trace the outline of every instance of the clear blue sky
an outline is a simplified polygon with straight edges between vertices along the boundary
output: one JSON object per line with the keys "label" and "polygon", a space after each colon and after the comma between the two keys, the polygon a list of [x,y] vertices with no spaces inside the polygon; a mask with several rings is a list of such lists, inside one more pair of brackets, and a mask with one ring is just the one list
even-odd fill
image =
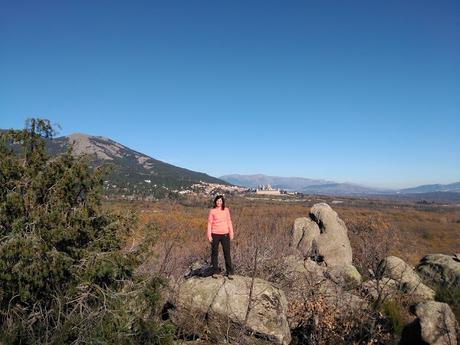
{"label": "clear blue sky", "polygon": [[60,124],[62,135],[78,132],[109,137],[127,146],[166,162],[215,176],[231,173],[310,177],[385,187],[404,187],[427,183],[448,183],[460,180],[460,1],[273,1],[269,0],[219,1],[0,1],[0,128],[23,127],[26,117],[43,117]]}

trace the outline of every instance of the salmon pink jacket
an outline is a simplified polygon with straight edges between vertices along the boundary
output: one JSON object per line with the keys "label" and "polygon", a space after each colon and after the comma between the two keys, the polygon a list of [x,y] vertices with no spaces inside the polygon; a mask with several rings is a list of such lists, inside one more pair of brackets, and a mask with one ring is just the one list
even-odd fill
{"label": "salmon pink jacket", "polygon": [[229,210],[227,207],[223,210],[219,207],[214,208],[210,209],[208,217],[207,237],[210,242],[212,239],[212,233],[217,234],[229,234],[231,239],[233,239],[233,228]]}

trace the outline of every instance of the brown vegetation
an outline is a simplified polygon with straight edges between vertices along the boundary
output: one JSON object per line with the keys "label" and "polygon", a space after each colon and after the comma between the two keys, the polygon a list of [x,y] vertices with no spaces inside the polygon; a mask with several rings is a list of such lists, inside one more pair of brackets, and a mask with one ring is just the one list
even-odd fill
{"label": "brown vegetation", "polygon": [[[460,252],[460,222],[460,208],[453,206],[422,206],[415,204],[405,204],[357,199],[344,199],[345,203],[338,205],[331,205],[347,225],[354,255],[355,264],[359,268],[374,266],[369,261],[375,261],[386,255],[397,255],[414,266],[427,253],[449,253]],[[160,229],[160,241],[155,251],[157,255],[146,269],[155,269],[167,274],[181,274],[190,262],[200,259],[208,259],[210,251],[205,235],[207,223],[207,216],[211,201],[196,198],[193,202],[181,203],[168,201],[154,202],[139,202],[107,203],[106,207],[118,209],[132,208],[138,213],[142,223],[154,222]],[[266,261],[286,254],[289,238],[289,233],[296,218],[308,215],[309,209],[314,203],[322,201],[331,202],[331,200],[314,198],[292,202],[265,200],[251,200],[241,197],[233,197],[226,200],[230,209],[236,237],[232,243],[232,258],[240,274],[248,272],[256,245],[259,245],[259,259]],[[141,238],[144,234],[136,233],[134,240]]]}
{"label": "brown vegetation", "polygon": [[[294,221],[298,217],[307,216],[311,206],[318,202],[328,202],[346,223],[353,251],[353,262],[365,279],[373,278],[380,260],[389,255],[397,255],[414,266],[424,254],[460,252],[460,222],[460,208],[452,206],[425,206],[345,198],[342,204],[333,204],[330,199],[311,198],[306,200],[284,199],[289,201],[236,197],[231,197],[227,199],[235,231],[235,237],[231,244],[232,259],[238,275],[255,276],[274,282],[283,271],[282,257],[291,254],[289,246],[290,234]],[[403,326],[410,321],[408,306],[413,302],[409,296],[386,298],[384,285],[377,301],[370,309],[364,309],[357,313],[347,313],[333,305],[324,302],[320,292],[306,289],[305,293],[313,294],[289,303],[289,316],[299,320],[299,326],[293,333],[294,344],[308,333],[310,344],[340,343],[344,341],[351,343],[396,343]],[[159,273],[177,278],[181,277],[193,261],[210,261],[210,247],[206,237],[207,217],[211,202],[210,198],[183,202],[172,201],[127,203],[108,203],[105,207],[119,209],[133,208],[139,215],[140,221],[145,224],[152,222],[159,231],[159,238],[153,252],[157,254],[145,262],[141,269],[146,272]],[[139,232],[133,235],[132,244],[137,243],[148,234]],[[218,262],[223,265],[222,252]]]}

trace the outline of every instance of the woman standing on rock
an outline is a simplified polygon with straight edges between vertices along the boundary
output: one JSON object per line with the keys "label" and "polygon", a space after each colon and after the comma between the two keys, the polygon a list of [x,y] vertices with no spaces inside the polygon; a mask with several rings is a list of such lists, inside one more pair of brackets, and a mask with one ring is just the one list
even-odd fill
{"label": "woman standing on rock", "polygon": [[233,279],[233,267],[231,262],[230,245],[230,241],[233,240],[234,233],[231,219],[229,209],[225,207],[225,200],[223,195],[217,195],[214,200],[212,209],[210,209],[208,217],[207,237],[211,245],[211,249],[212,277],[217,279],[218,269],[218,249],[219,243],[222,243],[223,250],[225,261],[226,275],[229,279]]}

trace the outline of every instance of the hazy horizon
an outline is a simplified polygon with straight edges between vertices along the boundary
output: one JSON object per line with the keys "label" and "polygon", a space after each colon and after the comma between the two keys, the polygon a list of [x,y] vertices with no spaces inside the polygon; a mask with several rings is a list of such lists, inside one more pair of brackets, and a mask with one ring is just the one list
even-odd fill
{"label": "hazy horizon", "polygon": [[442,182],[425,181],[421,180],[421,182],[408,182],[405,184],[394,185],[390,184],[386,185],[371,185],[373,184],[357,181],[341,181],[337,179],[331,178],[332,179],[327,179],[319,177],[301,176],[297,176],[287,175],[289,176],[274,175],[262,173],[250,173],[246,174],[234,173],[227,173],[229,174],[215,175],[211,175],[219,178],[222,176],[231,175],[259,175],[259,174],[272,177],[295,178],[304,178],[316,180],[326,180],[331,182],[340,183],[344,183],[357,184],[363,186],[375,188],[388,189],[401,189],[417,187],[423,185],[442,184],[442,185],[455,183],[460,182],[460,178],[454,181]]}

